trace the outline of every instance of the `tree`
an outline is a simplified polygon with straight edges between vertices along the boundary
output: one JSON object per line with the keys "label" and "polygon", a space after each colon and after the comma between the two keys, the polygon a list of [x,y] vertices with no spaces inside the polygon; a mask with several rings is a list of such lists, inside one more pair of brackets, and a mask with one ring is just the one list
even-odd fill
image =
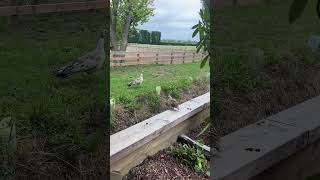
{"label": "tree", "polygon": [[206,63],[210,57],[211,54],[210,49],[210,12],[210,0],[202,0],[203,7],[200,11],[199,16],[200,14],[200,19],[198,23],[191,28],[195,30],[194,31],[192,37],[194,37],[199,34],[199,41],[197,44],[197,52],[199,52],[201,50],[205,51],[203,52],[208,52],[208,55],[204,57],[204,58],[201,63],[200,67],[203,68]]}
{"label": "tree", "polygon": [[154,16],[153,0],[111,0],[111,22],[110,26],[111,46],[111,50],[121,50],[125,51],[128,43],[128,37],[130,29],[133,30],[140,24],[142,24],[148,21],[150,16]]}
{"label": "tree", "polygon": [[[289,14],[289,23],[292,23],[298,19],[302,14],[302,13],[304,10],[307,4],[308,0],[294,0],[290,7]],[[319,18],[320,18],[320,0],[317,0],[317,4],[316,11]]]}

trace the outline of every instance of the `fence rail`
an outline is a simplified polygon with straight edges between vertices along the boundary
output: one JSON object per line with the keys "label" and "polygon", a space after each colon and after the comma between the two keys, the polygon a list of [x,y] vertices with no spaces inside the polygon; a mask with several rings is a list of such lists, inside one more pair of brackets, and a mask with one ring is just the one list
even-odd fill
{"label": "fence rail", "polygon": [[111,64],[109,65],[114,66],[121,66],[136,65],[157,64],[180,64],[187,63],[196,62],[200,60],[205,57],[207,53],[203,52],[196,53],[195,51],[153,51],[135,52],[113,51],[111,51],[110,56]]}
{"label": "fence rail", "polygon": [[0,7],[0,16],[1,16],[24,15],[29,14],[52,13],[50,12],[62,12],[66,11],[83,10],[102,9],[107,7],[107,5],[108,1],[102,0],[98,0],[100,1],[95,1],[75,2],[66,3],[48,4],[31,5],[13,6],[6,6]]}

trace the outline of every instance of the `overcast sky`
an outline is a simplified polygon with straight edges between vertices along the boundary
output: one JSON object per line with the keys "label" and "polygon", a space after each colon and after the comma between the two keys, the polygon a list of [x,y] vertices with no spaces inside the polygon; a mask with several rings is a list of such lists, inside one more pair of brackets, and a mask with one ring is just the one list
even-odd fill
{"label": "overcast sky", "polygon": [[154,0],[155,15],[146,23],[137,28],[142,29],[157,31],[161,31],[161,39],[187,40],[199,40],[198,37],[192,39],[192,34],[193,30],[190,28],[197,23],[199,19],[199,11],[201,7],[200,0]]}

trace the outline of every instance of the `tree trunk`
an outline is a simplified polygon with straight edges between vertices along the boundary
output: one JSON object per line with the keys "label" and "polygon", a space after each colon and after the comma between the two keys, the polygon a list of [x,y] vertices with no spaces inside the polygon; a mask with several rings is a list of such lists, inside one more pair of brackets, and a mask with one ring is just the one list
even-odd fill
{"label": "tree trunk", "polygon": [[122,40],[122,44],[121,49],[122,51],[126,51],[127,46],[128,42],[128,36],[131,24],[131,15],[129,12],[126,19],[126,23],[124,28],[125,28],[123,33]]}
{"label": "tree trunk", "polygon": [[116,33],[117,17],[118,12],[119,2],[118,0],[113,0],[113,6],[110,11],[111,11],[111,18],[110,29],[111,45],[111,50],[118,50],[117,40]]}

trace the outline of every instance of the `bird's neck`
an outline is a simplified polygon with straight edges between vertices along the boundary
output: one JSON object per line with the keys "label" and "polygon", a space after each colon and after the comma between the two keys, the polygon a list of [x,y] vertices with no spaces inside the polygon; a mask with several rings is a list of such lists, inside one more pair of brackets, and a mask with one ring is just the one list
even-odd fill
{"label": "bird's neck", "polygon": [[99,50],[103,50],[104,48],[104,38],[100,38],[97,44],[97,45],[96,49]]}

